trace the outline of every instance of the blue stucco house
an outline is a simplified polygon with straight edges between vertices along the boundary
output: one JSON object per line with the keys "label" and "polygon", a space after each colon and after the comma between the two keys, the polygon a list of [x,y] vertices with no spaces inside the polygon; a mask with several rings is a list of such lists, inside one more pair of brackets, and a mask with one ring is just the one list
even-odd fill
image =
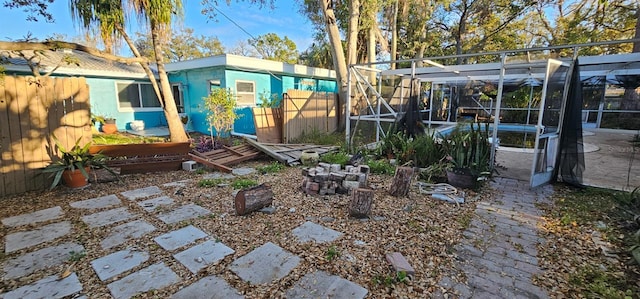
{"label": "blue stucco house", "polygon": [[244,134],[255,134],[255,130],[251,108],[260,105],[266,99],[272,99],[274,95],[280,98],[288,89],[295,89],[328,92],[337,92],[335,77],[335,72],[331,70],[310,67],[235,55],[225,54],[216,56],[167,64],[166,69],[169,73],[169,78],[179,99],[179,110],[189,115],[191,129],[203,133],[209,133],[210,128],[205,119],[207,113],[203,109],[203,100],[213,88],[226,88],[232,91],[237,97],[237,112],[241,117],[234,123],[234,132]]}
{"label": "blue stucco house", "polygon": [[[121,131],[127,129],[130,122],[137,119],[143,120],[147,126],[152,127],[166,125],[166,121],[157,99],[151,87],[148,77],[142,68],[137,64],[128,64],[111,61],[79,51],[67,50],[60,50],[56,51],[42,51],[36,54],[24,50],[24,54],[27,58],[37,55],[33,61],[39,61],[39,70],[43,73],[51,73],[51,77],[85,77],[88,86],[92,114],[116,119],[116,124]],[[22,57],[10,52],[3,52],[1,61],[6,75],[20,75],[29,76],[33,73]]]}
{"label": "blue stucco house", "polygon": [[[204,99],[212,88],[229,88],[237,97],[238,113],[243,116],[234,123],[234,132],[246,134],[255,134],[253,115],[250,108],[260,104],[262,98],[271,98],[273,94],[280,96],[289,89],[297,89],[330,92],[336,92],[335,72],[331,70],[309,67],[234,55],[226,54],[217,56],[165,64],[178,110],[189,118],[187,129],[210,134],[209,124],[205,122]],[[131,121],[142,120],[146,128],[167,126],[167,122],[160,104],[145,72],[138,64],[129,64],[114,62],[79,51],[66,50],[45,51],[38,57],[41,72],[52,72],[53,77],[85,77],[90,91],[91,114],[116,119],[116,124],[119,130],[129,130]],[[5,52],[0,63],[7,75],[33,75],[24,58]],[[71,56],[73,63],[60,62]]]}

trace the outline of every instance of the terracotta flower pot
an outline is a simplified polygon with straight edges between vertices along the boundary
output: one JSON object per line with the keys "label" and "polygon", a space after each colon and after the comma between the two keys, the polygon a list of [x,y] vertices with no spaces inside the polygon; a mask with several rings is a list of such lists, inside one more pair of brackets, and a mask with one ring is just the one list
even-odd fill
{"label": "terracotta flower pot", "polygon": [[101,128],[103,133],[108,134],[112,134],[118,131],[117,126],[114,124],[112,124],[104,123]]}
{"label": "terracotta flower pot", "polygon": [[[65,170],[63,173],[62,178],[65,185],[71,188],[77,188],[85,186],[88,184],[88,180],[79,169],[77,169],[73,171],[69,170]],[[91,169],[89,167],[85,167],[85,171],[88,173]]]}

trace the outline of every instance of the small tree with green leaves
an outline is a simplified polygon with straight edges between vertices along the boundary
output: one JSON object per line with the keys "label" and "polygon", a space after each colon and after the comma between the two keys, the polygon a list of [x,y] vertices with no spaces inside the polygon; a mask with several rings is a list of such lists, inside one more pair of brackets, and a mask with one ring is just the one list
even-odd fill
{"label": "small tree with green leaves", "polygon": [[[233,127],[234,121],[239,118],[234,109],[236,106],[236,99],[230,90],[223,88],[213,89],[209,96],[203,98],[205,105],[205,107],[208,111],[206,119],[209,123],[211,128],[215,129],[216,133],[218,137],[224,137],[229,135],[229,133]],[[212,132],[212,139],[213,137],[213,130]]]}

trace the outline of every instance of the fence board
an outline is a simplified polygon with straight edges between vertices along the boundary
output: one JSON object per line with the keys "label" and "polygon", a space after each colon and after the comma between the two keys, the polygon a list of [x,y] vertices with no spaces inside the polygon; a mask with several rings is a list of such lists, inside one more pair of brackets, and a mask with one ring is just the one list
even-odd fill
{"label": "fence board", "polygon": [[19,110],[18,104],[17,106],[18,88],[15,77],[9,77],[5,76],[5,85],[7,92],[5,93],[7,102],[9,129],[9,146],[6,151],[10,151],[9,170],[9,181],[5,183],[10,186],[9,189],[16,193],[20,193],[25,191],[24,182],[24,172],[21,168],[18,162],[22,157],[17,155],[22,155],[21,143],[19,142],[22,138],[20,130]]}
{"label": "fence board", "polygon": [[284,97],[283,104],[284,141],[287,143],[299,137],[303,134],[316,130],[323,133],[333,133],[337,128],[337,116],[335,108],[337,99],[335,93],[327,93],[297,90],[288,90]]}
{"label": "fence board", "polygon": [[5,93],[9,91],[5,88],[6,84],[6,79],[0,86],[0,175],[0,186],[0,195],[4,194],[13,193],[15,192],[15,187],[7,185],[13,180],[9,180],[8,176],[10,175],[13,177],[11,161],[12,159],[12,154],[10,150],[9,112]]}
{"label": "fence board", "polygon": [[40,78],[37,84],[35,77],[5,76],[4,84],[0,84],[0,196],[4,196],[34,190],[40,190],[49,186],[51,180],[41,173],[41,168],[49,164],[55,155],[51,134],[55,134],[64,146],[71,147],[80,136],[84,142],[91,142],[89,99],[89,91],[84,78]]}
{"label": "fence board", "polygon": [[19,168],[18,175],[23,174],[22,176],[16,178],[16,182],[17,192],[23,192],[29,190],[34,190],[35,186],[32,179],[35,175],[34,170],[29,168],[28,165],[31,153],[29,149],[30,136],[29,135],[31,127],[30,122],[30,115],[28,107],[29,103],[28,94],[29,85],[25,77],[15,77],[16,95],[14,101],[15,105],[14,106],[18,115],[20,126],[19,128],[20,136],[19,140],[14,139],[14,159]]}

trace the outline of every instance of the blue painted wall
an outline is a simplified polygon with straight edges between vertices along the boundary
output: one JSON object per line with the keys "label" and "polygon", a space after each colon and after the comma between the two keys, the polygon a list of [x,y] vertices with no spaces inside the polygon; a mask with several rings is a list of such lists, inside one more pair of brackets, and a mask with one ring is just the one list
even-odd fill
{"label": "blue painted wall", "polygon": [[[336,92],[336,81],[314,79],[267,73],[229,69],[222,67],[209,67],[205,68],[173,72],[168,75],[172,84],[183,83],[183,94],[185,105],[185,112],[189,114],[190,120],[190,128],[201,133],[210,134],[210,128],[208,124],[202,98],[207,96],[209,92],[209,80],[216,80],[220,81],[220,88],[228,88],[235,91],[236,80],[255,82],[255,105],[261,104],[260,94],[269,97],[274,93],[280,96],[289,89],[301,89],[331,92]],[[239,133],[252,134],[256,133],[251,107],[239,107],[235,112],[241,117],[234,122],[234,131]],[[303,80],[308,83],[313,81],[313,85],[299,84]],[[298,88],[302,86],[308,88]]]}
{"label": "blue painted wall", "polygon": [[90,91],[91,114],[101,116],[115,118],[118,129],[121,130],[130,129],[129,123],[134,120],[143,120],[146,127],[155,127],[167,125],[166,119],[161,108],[155,109],[158,111],[118,111],[118,99],[117,95],[116,82],[149,82],[144,80],[137,80],[117,79],[90,77],[86,78]]}

